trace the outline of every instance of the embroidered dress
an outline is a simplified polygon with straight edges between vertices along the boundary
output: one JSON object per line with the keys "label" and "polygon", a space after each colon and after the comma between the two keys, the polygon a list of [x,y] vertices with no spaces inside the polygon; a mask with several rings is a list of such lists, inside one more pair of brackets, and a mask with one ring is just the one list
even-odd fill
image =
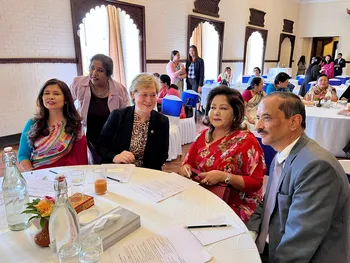
{"label": "embroidered dress", "polygon": [[49,127],[49,135],[39,138],[34,144],[34,150],[32,154],[32,164],[35,169],[42,166],[47,166],[55,162],[60,159],[68,153],[72,148],[73,144],[75,140],[75,136],[70,135],[65,132],[65,122],[63,121]]}
{"label": "embroidered dress", "polygon": [[133,127],[130,146],[130,152],[134,154],[135,160],[135,165],[138,167],[142,167],[143,163],[143,158],[148,136],[149,118],[145,123],[141,123],[140,118],[140,116],[136,113],[134,113],[134,118]]}
{"label": "embroidered dress", "polygon": [[244,222],[247,222],[256,208],[259,201],[262,200],[262,188],[265,166],[262,148],[253,134],[246,130],[235,131],[210,144],[205,143],[206,132],[209,130],[207,129],[199,134],[186,156],[183,164],[188,164],[192,167],[202,172],[208,172],[214,170],[218,170],[227,172],[233,174],[234,176],[239,175],[243,177],[245,188],[244,192],[239,190],[230,185],[226,186],[230,189],[229,195],[225,201],[236,213]]}

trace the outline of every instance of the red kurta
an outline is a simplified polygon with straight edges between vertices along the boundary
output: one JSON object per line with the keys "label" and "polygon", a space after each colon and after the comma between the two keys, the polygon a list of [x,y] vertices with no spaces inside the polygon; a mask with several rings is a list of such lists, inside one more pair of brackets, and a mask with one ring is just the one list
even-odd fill
{"label": "red kurta", "polygon": [[262,198],[262,189],[265,167],[263,151],[259,143],[253,134],[247,130],[235,131],[211,144],[207,145],[205,141],[206,132],[209,130],[207,129],[200,133],[194,142],[191,146],[189,151],[184,160],[184,164],[188,164],[192,167],[202,172],[208,172],[214,170],[224,171],[236,175],[242,175],[245,186],[245,191],[241,192],[230,185],[231,189],[227,202],[229,206],[233,209],[243,222],[247,222],[256,208],[257,204]]}

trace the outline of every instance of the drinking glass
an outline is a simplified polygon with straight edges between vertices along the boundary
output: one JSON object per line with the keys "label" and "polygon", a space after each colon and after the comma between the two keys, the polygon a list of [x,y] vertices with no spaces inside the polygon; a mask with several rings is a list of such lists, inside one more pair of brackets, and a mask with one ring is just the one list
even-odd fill
{"label": "drinking glass", "polygon": [[64,245],[60,248],[58,253],[59,263],[74,263],[78,262],[78,260],[79,254],[81,250],[81,246],[79,244],[75,243],[69,243]]}
{"label": "drinking glass", "polygon": [[102,262],[103,250],[102,240],[99,236],[93,235],[91,235],[84,238],[81,243],[81,251],[79,255],[79,261],[82,263],[97,263]]}
{"label": "drinking glass", "polygon": [[350,111],[350,103],[347,103],[347,110]]}
{"label": "drinking glass", "polygon": [[106,193],[107,191],[107,180],[106,169],[100,168],[93,170],[94,176],[94,181],[95,193],[98,195],[102,195]]}
{"label": "drinking glass", "polygon": [[72,187],[71,192],[72,194],[76,193],[83,194],[84,190],[85,176],[85,171],[81,170],[74,170],[70,172],[71,179],[72,183]]}

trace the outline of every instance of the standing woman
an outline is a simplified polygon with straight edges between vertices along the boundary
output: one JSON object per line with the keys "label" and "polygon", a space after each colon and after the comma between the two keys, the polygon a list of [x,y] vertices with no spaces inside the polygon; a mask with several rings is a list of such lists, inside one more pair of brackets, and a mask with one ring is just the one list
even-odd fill
{"label": "standing woman", "polygon": [[115,109],[123,108],[129,105],[129,99],[127,91],[125,87],[111,78],[113,71],[113,62],[111,58],[102,54],[97,54],[92,57],[90,61],[90,72],[89,76],[79,76],[75,78],[71,87],[71,91],[74,101],[77,100],[78,102],[77,108],[83,120],[83,126],[87,129],[86,134],[91,160],[93,164],[99,164],[101,159],[96,152],[95,148],[101,131],[111,111]]}
{"label": "standing woman", "polygon": [[30,119],[25,126],[21,135],[18,156],[18,160],[23,170],[27,171],[52,167],[79,165],[84,165],[88,163],[87,156],[87,145],[85,136],[82,129],[81,119],[76,109],[68,86],[62,81],[55,79],[49,79],[42,87],[37,98],[37,112],[34,118]]}
{"label": "standing woman", "polygon": [[193,90],[199,93],[201,93],[202,88],[204,81],[204,60],[198,56],[198,51],[196,46],[192,45],[191,47],[190,45],[188,59],[186,63],[187,83],[187,89]]}
{"label": "standing woman", "polygon": [[306,65],[305,57],[306,56],[302,55],[299,60],[297,66],[298,64],[298,68],[297,75],[305,75]]}
{"label": "standing woman", "polygon": [[167,72],[167,74],[171,79],[171,84],[175,84],[179,89],[180,94],[182,93],[183,89],[183,79],[185,79],[187,75],[184,66],[180,61],[180,55],[179,51],[175,50],[174,49],[171,53],[171,57],[169,63],[168,63],[166,68]]}
{"label": "standing woman", "polygon": [[325,58],[325,60],[322,64],[321,73],[326,74],[328,77],[330,79],[334,77],[334,61],[333,63],[331,55],[327,55]]}

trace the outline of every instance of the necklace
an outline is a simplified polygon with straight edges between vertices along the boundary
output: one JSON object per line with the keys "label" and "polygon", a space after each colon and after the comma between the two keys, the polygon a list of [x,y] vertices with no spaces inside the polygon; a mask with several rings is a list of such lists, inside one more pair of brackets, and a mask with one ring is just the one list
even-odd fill
{"label": "necklace", "polygon": [[92,92],[95,97],[102,98],[106,98],[109,94],[109,79],[106,84],[106,85],[105,89],[101,91],[97,91],[94,86],[92,82],[90,80],[90,87]]}

